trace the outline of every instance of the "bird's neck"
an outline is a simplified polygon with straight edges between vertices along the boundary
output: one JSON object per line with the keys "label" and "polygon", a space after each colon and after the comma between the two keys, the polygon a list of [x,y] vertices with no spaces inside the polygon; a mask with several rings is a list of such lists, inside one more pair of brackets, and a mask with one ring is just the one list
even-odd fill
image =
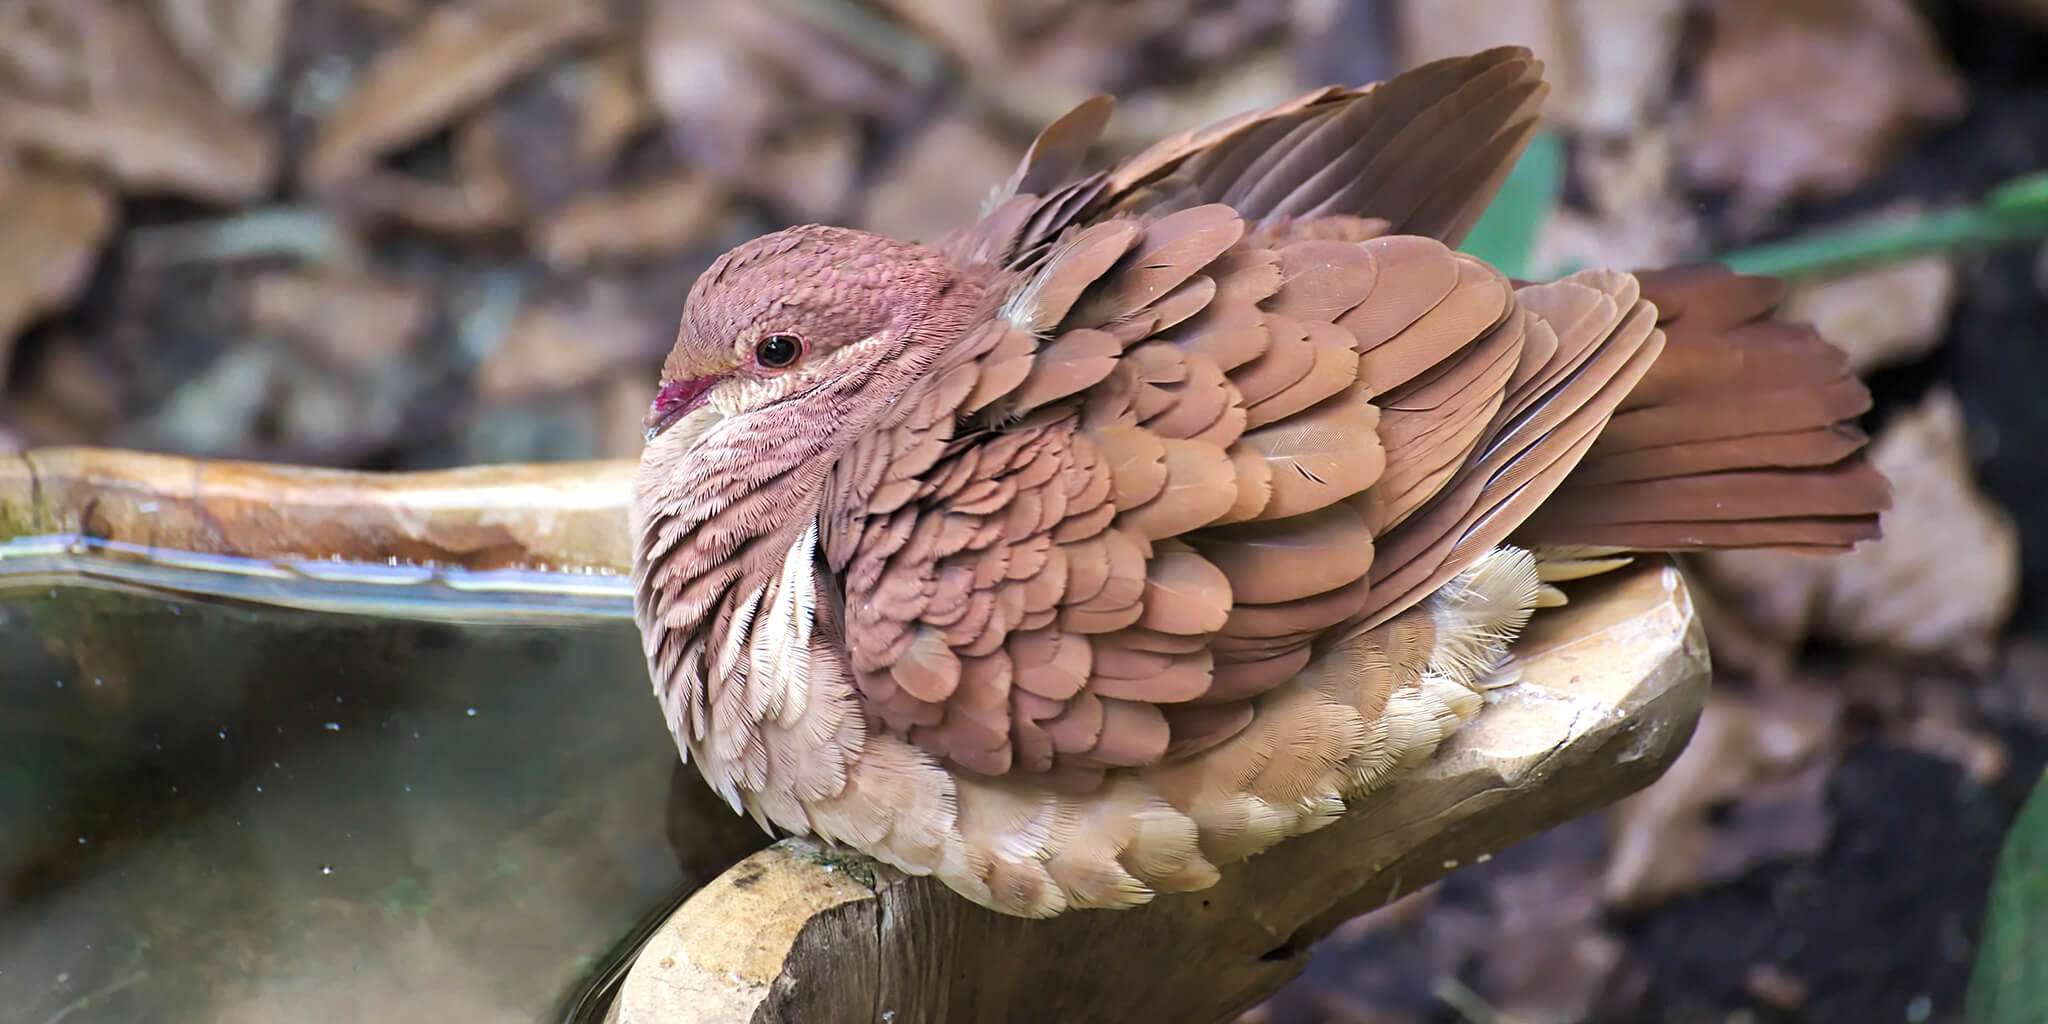
{"label": "bird's neck", "polygon": [[720,655],[746,646],[755,624],[742,608],[777,583],[799,538],[823,536],[827,549],[843,524],[831,509],[865,504],[863,488],[838,469],[855,445],[870,444],[900,425],[907,408],[968,321],[982,309],[985,288],[965,280],[921,324],[881,345],[853,371],[804,394],[712,424],[694,439],[657,440],[644,455],[634,490],[636,613],[657,685],[678,738],[701,737],[725,684]]}
{"label": "bird's neck", "polygon": [[[788,543],[815,518],[827,476],[843,451],[886,412],[889,402],[863,375],[825,385],[803,396],[717,422],[674,460],[647,459],[636,487],[636,504],[645,506],[647,527],[676,532],[671,584],[693,589],[743,568],[745,580],[775,570]],[[743,588],[738,577],[700,596],[706,612],[727,591]]]}
{"label": "bird's neck", "polygon": [[637,617],[672,725],[703,720],[722,684],[718,653],[733,646],[732,630],[751,628],[742,606],[783,575],[791,549],[819,519],[828,479],[845,450],[887,420],[900,388],[900,364],[891,358],[795,398],[718,422],[675,452],[650,451],[635,482]]}

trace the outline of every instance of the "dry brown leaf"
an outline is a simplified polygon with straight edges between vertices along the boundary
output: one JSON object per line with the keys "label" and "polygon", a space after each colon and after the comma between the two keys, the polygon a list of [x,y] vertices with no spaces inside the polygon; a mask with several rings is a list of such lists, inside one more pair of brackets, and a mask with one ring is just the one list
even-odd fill
{"label": "dry brown leaf", "polygon": [[1909,680],[1911,711],[1889,724],[1888,737],[1901,745],[1958,766],[1973,784],[1988,785],[2003,777],[2010,759],[2008,748],[1996,735],[1978,727],[1970,691],[1952,681],[1920,678]]}
{"label": "dry brown leaf", "polygon": [[86,285],[102,245],[113,228],[118,214],[114,198],[104,186],[80,173],[56,169],[0,164],[0,377],[4,372],[16,335],[35,319],[66,307]]}
{"label": "dry brown leaf", "polygon": [[606,459],[638,459],[645,445],[643,421],[655,391],[653,375],[636,367],[613,373],[604,383],[598,398],[598,415],[603,428],[600,438],[600,454]]}
{"label": "dry brown leaf", "polygon": [[1686,0],[1436,0],[1407,0],[1400,8],[1401,37],[1400,62],[1403,68],[1501,45],[1527,45],[1546,63],[1545,77],[1552,87],[1545,115],[1567,129],[1598,135],[1621,135],[1655,119],[1669,90]]}
{"label": "dry brown leaf", "polygon": [[1585,1020],[1594,1016],[1597,1004],[1609,993],[1625,960],[1625,945],[1602,925],[1602,886],[1597,863],[1554,858],[1538,865],[1531,871],[1498,876],[1492,893],[1497,912],[1497,928],[1486,945],[1480,980],[1487,1001],[1515,1020]]}
{"label": "dry brown leaf", "polygon": [[1691,176],[1702,185],[1733,190],[1747,209],[1762,210],[1807,195],[1834,196],[1862,184],[1908,139],[1924,127],[1959,117],[1966,105],[1965,86],[1908,0],[1715,0],[1710,41],[1698,70],[1697,119],[1687,151]]}
{"label": "dry brown leaf", "polygon": [[389,22],[402,23],[417,17],[423,4],[423,0],[346,0],[354,7],[372,16]]}
{"label": "dry brown leaf", "polygon": [[1807,986],[1800,978],[1781,966],[1770,963],[1757,963],[1745,972],[1743,987],[1750,996],[1781,1013],[1795,1013],[1805,1005],[1808,994]]}
{"label": "dry brown leaf", "polygon": [[292,16],[293,0],[152,0],[158,24],[189,65],[209,81],[215,93],[235,109],[246,111],[257,109],[269,95],[282,51],[285,30]]}
{"label": "dry brown leaf", "polygon": [[374,168],[353,182],[339,202],[355,216],[372,220],[389,220],[445,234],[471,235],[509,228],[518,223],[522,210],[521,198],[504,163],[494,120],[480,114],[460,124],[454,135],[453,158],[455,177],[453,181],[440,181],[385,168]]}
{"label": "dry brown leaf", "polygon": [[1569,0],[1568,5],[1579,48],[1577,61],[1582,90],[1572,106],[1560,112],[1567,126],[1584,132],[1613,136],[1631,132],[1642,126],[1660,121],[1670,90],[1684,17],[1693,6],[1688,0]]}
{"label": "dry brown leaf", "polygon": [[721,188],[700,174],[678,173],[660,179],[578,199],[535,225],[534,246],[549,265],[562,270],[577,269],[598,261],[659,258],[679,254],[719,222],[726,209],[726,198]]}
{"label": "dry brown leaf", "polygon": [[805,124],[814,104],[855,115],[881,117],[900,110],[905,101],[914,99],[905,80],[929,83],[938,75],[937,56],[922,37],[894,30],[886,20],[846,16],[851,5],[823,4],[810,0],[745,0],[742,6],[751,11],[752,37],[736,37],[746,42],[751,59],[776,63],[807,102],[786,112],[790,124]]}
{"label": "dry brown leaf", "polygon": [[631,314],[590,302],[576,306],[554,303],[532,305],[521,311],[505,339],[479,366],[475,381],[478,396],[487,402],[499,403],[532,400],[577,391],[627,366],[658,357],[668,340],[656,326]]}
{"label": "dry brown leaf", "polygon": [[1698,214],[1679,192],[1672,137],[1662,121],[1685,5],[1683,1],[1551,0],[1538,4],[1513,0],[1452,0],[1446,4],[1411,0],[1403,8],[1400,64],[1408,67],[1497,45],[1529,45],[1543,61],[1551,89],[1545,117],[1574,133],[1573,164],[1575,179],[1583,188],[1587,209],[1558,209],[1544,220],[1531,265],[1544,277],[1582,266],[1666,266],[1697,255],[1702,235]]}
{"label": "dry brown leaf", "polygon": [[1979,681],[1975,695],[1989,716],[2010,721],[2022,721],[2041,731],[2048,731],[2048,686],[2041,685],[2041,680],[2048,679],[2048,643],[2021,635],[2014,638],[2005,651],[2000,672],[1988,679]]}
{"label": "dry brown leaf", "polygon": [[698,4],[682,0],[658,0],[650,5],[648,24],[642,38],[642,68],[649,95],[687,161],[723,176],[742,177],[754,152],[764,144],[788,111],[802,107],[803,100],[775,61],[757,57],[754,40],[771,30],[757,22],[767,16],[755,5],[727,0]]}
{"label": "dry brown leaf", "polygon": [[1722,567],[1708,567],[1695,557],[1681,562],[1701,614],[1717,674],[1773,684],[1792,678],[1811,616],[1808,608],[1811,585],[1805,574],[1809,567],[1789,562],[1765,567],[1771,573],[1751,586],[1723,585],[1712,575]]}
{"label": "dry brown leaf", "polygon": [[862,146],[860,129],[851,117],[808,123],[801,132],[760,154],[753,171],[732,186],[774,204],[790,218],[798,221],[835,222],[844,220],[855,193]]}
{"label": "dry brown leaf", "polygon": [[[1825,843],[1831,824],[1824,800],[1826,783],[1832,771],[1841,707],[1839,695],[1822,690],[1786,686],[1753,695],[1715,687],[1687,747],[1663,778],[1615,806],[1611,819],[1612,847],[1602,885],[1609,903],[1638,910],[1705,885],[1733,879],[1759,862],[1814,853]],[[1733,806],[1718,827],[1710,821],[1718,809]]]}
{"label": "dry brown leaf", "polygon": [[[65,447],[100,443],[104,436],[73,416],[63,407],[46,396],[29,391],[9,400],[4,413],[8,423],[0,433],[11,432],[17,445],[25,450],[52,446]],[[0,436],[0,446],[6,445],[6,438]]]}
{"label": "dry brown leaf", "polygon": [[578,91],[580,111],[575,150],[577,159],[584,166],[593,168],[610,163],[633,137],[650,123],[655,112],[641,81],[634,53],[622,47],[612,47],[584,64]]}
{"label": "dry brown leaf", "polygon": [[29,446],[101,444],[126,411],[123,383],[108,362],[94,353],[79,336],[65,332],[50,338],[41,346],[5,404],[7,417],[22,444]]}
{"label": "dry brown leaf", "polygon": [[[1215,72],[1179,87],[1120,93],[1114,117],[1102,138],[1105,150],[1128,154],[1190,125],[1210,123],[1253,109],[1275,105],[1296,98],[1317,83],[1305,82],[1286,47],[1272,46],[1241,58]],[[1007,108],[1023,124],[1044,124],[1100,89],[1033,79],[1030,87],[1004,99]]]}
{"label": "dry brown leaf", "polygon": [[1526,0],[1402,0],[1396,16],[1401,29],[1396,62],[1405,69],[1442,58],[1467,54],[1500,45],[1524,45],[1545,60],[1545,79],[1552,88],[1545,113],[1569,106],[1580,90],[1580,70],[1575,55],[1575,29],[1563,4],[1549,1],[1531,3]]}
{"label": "dry brown leaf", "polygon": [[321,125],[304,167],[306,181],[320,192],[338,189],[365,176],[381,156],[421,139],[495,94],[503,85],[535,68],[561,49],[597,36],[607,26],[606,10],[597,0],[469,0],[438,5],[416,29],[370,64],[353,89]]}
{"label": "dry brown leaf", "polygon": [[766,200],[795,220],[842,220],[852,194],[862,143],[859,116],[882,114],[901,104],[904,89],[850,48],[787,9],[754,0],[669,0],[652,5],[641,54],[645,85],[666,132],[685,163],[712,176],[733,191]]}
{"label": "dry brown leaf", "polygon": [[985,67],[1004,61],[1010,49],[1002,19],[1004,5],[996,0],[882,0],[882,4],[918,32],[948,52],[953,60],[966,67]]}
{"label": "dry brown leaf", "polygon": [[937,116],[882,169],[864,195],[856,220],[866,229],[906,240],[933,240],[959,224],[972,222],[988,192],[988,183],[1006,179],[1020,154],[1017,146],[993,133],[983,119],[957,108]]}
{"label": "dry brown leaf", "polygon": [[1603,138],[1581,140],[1573,151],[1574,173],[1583,187],[1589,209],[1597,216],[1612,218],[1632,217],[1660,204],[1680,201],[1673,141],[1670,132],[1661,125],[1626,134]]}
{"label": "dry brown leaf", "polygon": [[1411,926],[1435,909],[1442,892],[1442,881],[1436,881],[1403,895],[1383,906],[1350,919],[1331,931],[1329,938],[1337,943],[1348,945],[1359,943],[1377,933]]}
{"label": "dry brown leaf", "polygon": [[[1316,84],[1303,79],[1303,69],[1314,61],[1291,48],[1284,37],[1305,25],[1335,20],[1320,11],[1262,0],[1224,0],[1194,5],[1185,0],[1134,0],[1113,4],[1049,1],[1028,12],[1022,3],[1003,4],[1005,60],[972,68],[973,100],[990,108],[1005,126],[1026,138],[1091,95],[1113,93],[1118,107],[1102,138],[1105,155],[1132,153],[1165,135],[1294,98]],[[1161,75],[1160,69],[1175,66],[1201,69],[1193,76]]]}
{"label": "dry brown leaf", "polygon": [[1185,0],[1132,0],[1111,4],[1082,2],[1042,4],[1037,12],[1006,11],[1012,50],[999,90],[1069,88],[1080,90],[1079,98],[1102,90],[1127,95],[1143,86],[1158,84],[1160,65],[1222,70],[1241,61],[1248,52],[1287,26],[1290,13],[1284,5],[1264,0],[1223,0],[1196,4]]}
{"label": "dry brown leaf", "polygon": [[529,220],[549,215],[580,195],[616,185],[621,172],[636,181],[665,170],[674,163],[657,146],[632,147],[653,124],[653,109],[639,86],[637,64],[622,44],[608,44],[593,55],[565,60],[511,88],[476,116],[487,119],[493,129],[495,161]]}
{"label": "dry brown leaf", "polygon": [[1589,921],[1572,928],[1513,937],[1495,947],[1484,962],[1483,982],[1489,998],[1513,1020],[1591,1020],[1599,1003],[1608,996],[1626,959],[1626,947],[1622,939]]}
{"label": "dry brown leaf", "polygon": [[1540,276],[1556,276],[1573,268],[1591,266],[1666,267],[1696,256],[1705,235],[1697,209],[1678,191],[1671,134],[1660,125],[1608,138],[1582,138],[1574,148],[1574,167],[1589,209],[1557,208],[1544,222],[1531,260]]}
{"label": "dry brown leaf", "polygon": [[0,146],[39,152],[61,162],[100,168],[132,191],[178,193],[221,203],[243,202],[261,197],[269,189],[277,157],[271,138],[250,119],[225,105],[179,58],[138,7],[99,0],[18,0],[0,7]]}
{"label": "dry brown leaf", "polygon": [[254,329],[304,345],[327,365],[356,372],[370,371],[386,366],[412,348],[433,309],[425,290],[406,283],[373,278],[279,270],[260,274],[244,292],[246,315]]}
{"label": "dry brown leaf", "polygon": [[1880,368],[1912,361],[1932,350],[1943,338],[1957,291],[1957,272],[1950,258],[1934,255],[1825,278],[1800,281],[1792,288],[1780,315],[1789,319],[1811,321],[1825,338],[1848,351],[1852,367],[1859,375]]}
{"label": "dry brown leaf", "polygon": [[107,361],[93,352],[81,337],[67,333],[50,340],[41,350],[23,390],[33,397],[46,401],[83,436],[96,437],[117,423],[124,412],[122,382]]}
{"label": "dry brown leaf", "polygon": [[1870,650],[1943,660],[1974,668],[1989,664],[1996,637],[2018,597],[2020,549],[2011,516],[1976,489],[1960,404],[1951,392],[1937,389],[1915,409],[1896,418],[1873,443],[1870,458],[1894,484],[1894,505],[1883,517],[1884,537],[1845,556],[1820,560],[1765,551],[1718,552],[1699,556],[1695,564],[1734,621],[1722,621],[1787,652],[1815,636]]}

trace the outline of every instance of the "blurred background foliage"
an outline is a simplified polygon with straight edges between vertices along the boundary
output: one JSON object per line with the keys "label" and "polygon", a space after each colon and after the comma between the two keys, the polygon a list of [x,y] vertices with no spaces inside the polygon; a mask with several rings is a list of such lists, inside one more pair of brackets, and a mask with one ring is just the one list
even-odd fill
{"label": "blurred background foliage", "polygon": [[[0,452],[75,443],[377,469],[638,455],[641,416],[689,281],[724,247],[783,224],[821,219],[926,239],[973,215],[1039,126],[1088,94],[1120,96],[1104,160],[1164,133],[1334,82],[1369,81],[1432,58],[1512,41],[1549,61],[1550,123],[1469,245],[1519,276],[1725,258],[1742,268],[1794,275],[1787,307],[1845,347],[1880,399],[1868,425],[1899,496],[1883,542],[1827,564],[1759,553],[1692,560],[1709,611],[1720,683],[1689,751],[1663,782],[1606,815],[1564,827],[1346,926],[1324,944],[1306,976],[1248,1021],[1957,1021],[1982,935],[1977,1019],[2028,1020],[2002,992],[2042,941],[2039,893],[2011,887],[1983,914],[1997,849],[2048,754],[2048,454],[2048,255],[2048,3],[2032,0],[345,0],[0,0]],[[2048,820],[2036,796],[2001,870],[2007,887],[2037,885]]]}

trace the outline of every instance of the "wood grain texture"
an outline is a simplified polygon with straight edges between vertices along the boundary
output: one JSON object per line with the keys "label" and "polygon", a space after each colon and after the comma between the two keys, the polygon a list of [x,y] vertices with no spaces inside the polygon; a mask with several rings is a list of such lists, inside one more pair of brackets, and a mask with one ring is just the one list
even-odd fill
{"label": "wood grain texture", "polygon": [[0,459],[0,538],[73,533],[101,540],[197,553],[262,558],[337,559],[382,562],[388,559],[469,569],[539,568],[626,571],[631,563],[627,517],[632,461],[487,466],[412,473],[363,472],[192,458],[113,449],[52,447]]}
{"label": "wood grain texture", "polygon": [[1080,911],[1042,922],[994,914],[952,894],[934,878],[914,878],[805,840],[786,840],[739,863],[681,907],[641,952],[610,1015],[615,1024],[702,1022],[828,1022],[1226,1020],[1278,988],[1305,965],[1310,945],[1342,921],[1388,902],[1473,859],[1632,792],[1660,775],[1689,739],[1707,684],[1708,658],[1699,620],[1675,567],[1653,558],[1611,577],[1573,586],[1571,605],[1538,615],[1519,644],[1507,685],[1427,765],[1356,802],[1341,821],[1229,868],[1211,890],[1160,897],[1136,911]]}

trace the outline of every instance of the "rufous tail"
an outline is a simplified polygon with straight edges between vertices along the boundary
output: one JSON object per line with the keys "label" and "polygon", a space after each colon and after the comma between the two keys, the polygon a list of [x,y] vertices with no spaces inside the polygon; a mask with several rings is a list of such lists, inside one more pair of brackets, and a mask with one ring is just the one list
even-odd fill
{"label": "rufous tail", "polygon": [[1784,288],[1776,278],[1737,274],[1719,266],[1703,265],[1637,273],[1643,297],[1656,305],[1667,341],[1662,354],[1627,397],[1578,466],[1515,534],[1514,543],[1658,551],[1724,548],[1776,548],[1818,554],[1835,553],[1879,536],[1878,514],[1890,505],[1890,486],[1863,456],[1867,438],[1854,421],[1872,405],[1869,392],[1851,371],[1846,353],[1822,339],[1811,326],[1771,319]]}

